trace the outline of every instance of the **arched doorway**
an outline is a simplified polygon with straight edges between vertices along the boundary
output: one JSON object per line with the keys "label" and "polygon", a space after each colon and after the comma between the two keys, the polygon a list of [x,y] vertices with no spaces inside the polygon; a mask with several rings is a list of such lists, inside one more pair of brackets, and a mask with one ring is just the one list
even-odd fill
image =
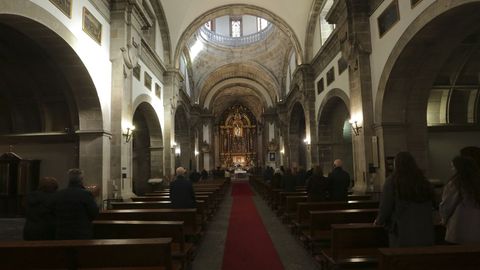
{"label": "arched doorway", "polygon": [[[61,187],[66,186],[65,173],[69,168],[78,167],[84,170],[86,185],[94,184],[102,188],[103,172],[103,150],[104,140],[102,112],[96,89],[85,66],[70,45],[60,36],[41,23],[19,15],[0,14],[0,30],[3,34],[0,38],[0,79],[0,131],[1,135],[0,152],[12,151],[27,159],[40,159],[40,177],[52,176],[57,178]],[[63,30],[62,34],[71,35],[66,29],[58,27],[58,31]],[[56,20],[52,16],[51,23]],[[70,35],[70,41],[74,38]]]}
{"label": "arched doorway", "polygon": [[[411,25],[402,38],[407,43],[399,43],[393,51],[382,75],[376,106],[376,118],[381,124],[377,132],[383,140],[382,144],[384,149],[382,161],[387,164],[398,151],[410,151],[416,158],[422,168],[426,169],[428,177],[446,181],[450,173],[448,165],[453,156],[458,155],[461,148],[471,145],[478,145],[478,139],[480,129],[478,115],[478,90],[480,65],[478,61],[479,56],[480,34],[479,2],[466,3],[466,1],[450,1],[442,0],[433,4],[415,21]],[[389,174],[388,166],[381,166],[380,170],[385,175]]]}
{"label": "arched doorway", "polygon": [[133,192],[138,195],[142,195],[146,192],[150,191],[150,187],[147,181],[152,178],[161,178],[163,175],[163,145],[162,132],[159,120],[153,107],[148,102],[142,102],[137,108],[133,117],[133,123],[135,127],[135,132],[133,138],[133,153],[132,157],[133,163]]}
{"label": "arched doorway", "polygon": [[294,106],[290,114],[289,133],[288,143],[289,153],[289,166],[292,168],[297,168],[301,167],[306,168],[307,151],[306,150],[307,145],[306,145],[308,138],[306,138],[306,126],[305,113],[303,108],[301,104],[297,102]]}
{"label": "arched doorway", "polygon": [[175,167],[181,166],[187,169],[191,169],[193,160],[191,159],[192,153],[191,148],[190,127],[188,119],[187,114],[183,106],[179,106],[176,111],[175,116],[175,142],[176,144],[174,152],[175,156]]}
{"label": "arched doorway", "polygon": [[346,96],[343,98],[339,96],[332,95],[324,99],[324,102],[320,108],[318,122],[318,133],[319,155],[320,164],[325,174],[331,171],[333,162],[336,159],[342,159],[344,169],[353,176],[353,161],[352,138],[352,130],[349,122],[350,116],[349,110],[347,104],[344,102],[349,100]]}

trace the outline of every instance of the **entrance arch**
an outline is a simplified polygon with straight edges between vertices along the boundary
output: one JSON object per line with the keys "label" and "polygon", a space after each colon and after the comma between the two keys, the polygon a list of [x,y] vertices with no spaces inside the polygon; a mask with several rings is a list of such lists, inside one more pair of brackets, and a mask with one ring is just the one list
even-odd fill
{"label": "entrance arch", "polygon": [[59,181],[61,187],[66,185],[65,174],[69,168],[78,167],[84,170],[86,185],[96,185],[102,190],[101,195],[107,196],[107,183],[102,179],[108,179],[104,149],[109,142],[103,131],[103,120],[101,106],[96,89],[88,71],[72,46],[75,42],[74,35],[52,16],[34,4],[16,1],[0,11],[0,26],[2,33],[0,51],[3,60],[0,69],[2,80],[0,99],[3,106],[0,117],[5,124],[0,128],[3,137],[0,151],[5,152],[9,145],[13,145],[13,150],[24,158],[41,160],[40,176],[55,176]]}
{"label": "entrance arch", "polygon": [[163,141],[162,132],[159,120],[153,107],[147,102],[143,102],[138,105],[135,111],[133,118],[133,124],[135,127],[135,133],[133,137],[133,153],[132,157],[133,163],[133,192],[138,195],[142,195],[145,193],[151,191],[147,181],[151,178],[161,178],[163,175]]}
{"label": "entrance arch", "polygon": [[[438,157],[438,153],[432,154],[432,139],[437,140],[440,133],[443,140],[447,140],[452,149],[441,149],[445,159],[439,162],[446,168],[451,157],[458,154],[459,149],[453,149],[453,144],[455,136],[466,133],[456,133],[456,135],[445,137],[449,129],[454,126],[455,122],[447,122],[442,126],[433,126],[427,122],[427,110],[433,89],[443,86],[453,91],[458,88],[457,77],[465,73],[465,69],[448,70],[447,64],[457,62],[462,57],[458,52],[468,47],[475,45],[480,32],[478,12],[480,5],[480,1],[454,1],[440,0],[428,7],[410,26],[401,38],[404,42],[398,43],[392,52],[387,63],[381,78],[376,100],[375,117],[378,124],[377,131],[383,151],[380,151],[380,171],[383,176],[388,175],[390,171],[385,171],[385,160],[393,156],[399,151],[409,151],[415,156],[421,167],[427,169],[427,174],[431,177],[436,178],[434,173],[436,169],[431,167],[433,158]],[[478,119],[469,126],[461,124],[463,130],[471,129],[478,130]],[[477,72],[477,86],[480,68],[478,65],[474,67],[470,66],[470,71]],[[459,106],[450,98],[447,105],[451,109]],[[463,55],[465,67],[471,57]],[[472,57],[476,51],[471,50]],[[462,144],[454,147],[462,148]],[[432,132],[436,133],[433,139]]]}
{"label": "entrance arch", "polygon": [[327,94],[320,107],[318,117],[318,133],[319,155],[320,164],[325,174],[331,171],[333,162],[336,159],[342,159],[344,169],[352,175],[353,175],[353,158],[352,133],[351,126],[349,123],[350,116],[349,107],[349,99],[343,91],[338,89],[335,89]]}
{"label": "entrance arch", "polygon": [[289,157],[289,165],[291,168],[300,167],[306,168],[307,162],[307,152],[306,145],[304,141],[306,137],[306,127],[305,112],[302,105],[298,102],[294,104],[294,105],[292,110],[290,114],[290,118],[288,139],[289,143],[288,145]]}

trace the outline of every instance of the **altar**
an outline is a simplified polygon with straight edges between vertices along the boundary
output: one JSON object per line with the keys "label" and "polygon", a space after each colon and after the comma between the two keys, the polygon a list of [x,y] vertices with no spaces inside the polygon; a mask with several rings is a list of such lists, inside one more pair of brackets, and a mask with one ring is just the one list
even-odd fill
{"label": "altar", "polygon": [[257,127],[255,117],[249,109],[239,104],[232,106],[223,113],[219,127],[218,132],[220,156],[220,162],[225,168],[240,167],[244,168],[254,166],[257,158],[256,145],[257,147]]}

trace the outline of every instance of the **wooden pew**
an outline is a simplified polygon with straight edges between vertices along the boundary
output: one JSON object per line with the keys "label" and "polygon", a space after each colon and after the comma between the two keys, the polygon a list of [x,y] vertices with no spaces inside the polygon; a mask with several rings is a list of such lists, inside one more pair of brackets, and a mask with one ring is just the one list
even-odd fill
{"label": "wooden pew", "polygon": [[310,211],[310,220],[309,229],[302,231],[303,240],[312,251],[315,252],[317,246],[323,246],[328,245],[331,238],[331,225],[334,224],[359,223],[373,223],[378,213],[378,209],[349,209],[345,210],[339,210],[317,211]]}
{"label": "wooden pew", "polygon": [[379,249],[380,255],[379,266],[378,270],[458,270],[478,270],[480,267],[480,245],[463,245],[461,246],[440,246],[426,247],[404,248],[383,248]]}
{"label": "wooden pew", "polygon": [[200,224],[198,224],[196,214],[198,210],[194,208],[192,209],[145,209],[123,210],[107,210],[101,211],[97,217],[97,220],[128,220],[151,221],[184,221],[184,231],[187,236],[192,236],[196,238],[200,237],[202,232]]}
{"label": "wooden pew", "polygon": [[[145,202],[112,202],[110,207],[114,210],[137,209],[174,209],[172,206],[171,201],[149,201]],[[205,201],[198,201],[197,199],[196,204],[198,213],[198,217],[197,221],[199,224],[206,225],[207,218],[208,214],[208,209]]]}
{"label": "wooden pew", "polygon": [[172,238],[171,251],[172,257],[180,262],[184,269],[186,268],[193,255],[194,247],[192,243],[186,243],[184,231],[184,221],[129,221],[107,220],[94,220],[93,225],[94,239],[126,239],[149,238]]}
{"label": "wooden pew", "polygon": [[320,211],[331,210],[356,209],[370,209],[379,207],[379,201],[349,201],[347,202],[317,202],[313,203],[309,202],[303,203],[297,203],[297,214],[293,221],[294,229],[297,233],[303,229],[308,228],[309,224],[309,211],[313,211],[316,210]]}
{"label": "wooden pew", "polygon": [[[195,197],[197,201],[204,201],[205,203],[205,208],[204,206],[205,211],[209,214],[211,214],[216,211],[217,205],[215,200],[211,196],[207,195],[196,195]],[[152,196],[136,197],[135,201],[141,201],[143,202],[148,201],[152,202],[157,201],[169,201],[171,200],[169,195],[165,196]]]}
{"label": "wooden pew", "polygon": [[381,226],[374,225],[373,223],[354,223],[350,224],[331,224],[331,240],[330,249],[322,249],[319,261],[323,268],[328,269],[350,269],[354,268],[356,269],[367,268],[372,269],[377,267],[379,253],[377,248],[388,247],[388,236],[386,230]]}
{"label": "wooden pew", "polygon": [[137,269],[163,269],[170,270],[179,268],[172,266],[171,253],[171,238],[152,238],[150,239],[126,239],[104,240],[65,240],[31,241],[0,242],[0,261],[1,269],[84,269],[128,269],[132,270]]}

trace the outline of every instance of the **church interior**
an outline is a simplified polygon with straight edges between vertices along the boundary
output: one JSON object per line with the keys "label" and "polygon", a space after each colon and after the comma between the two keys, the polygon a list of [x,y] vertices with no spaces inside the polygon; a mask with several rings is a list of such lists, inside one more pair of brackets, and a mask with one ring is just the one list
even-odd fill
{"label": "church interior", "polygon": [[[446,187],[460,175],[453,159],[467,152],[480,165],[480,0],[44,0],[0,0],[0,269],[224,269],[480,269],[480,239],[467,245],[449,241],[449,220],[458,213],[458,202],[447,219],[442,217]],[[91,193],[100,213],[91,221],[92,239],[24,241],[21,234],[28,214],[27,199],[45,177],[57,179],[59,191],[70,186],[67,172],[74,167],[82,170],[84,188]],[[427,247],[393,247],[389,238],[392,228],[378,222],[389,180],[399,175],[398,152],[408,152],[432,187],[434,198],[431,208],[435,241]],[[310,180],[317,176],[332,185],[332,174],[338,167],[348,175],[348,195],[344,201],[312,202]],[[195,208],[173,208],[173,184],[179,176],[178,167],[183,167],[194,191]],[[472,219],[480,221],[480,201],[470,209]],[[480,191],[480,178],[472,177],[472,190]],[[290,174],[295,179],[291,190],[286,182]],[[396,217],[401,211],[396,193]],[[480,233],[480,226],[471,230]]]}

